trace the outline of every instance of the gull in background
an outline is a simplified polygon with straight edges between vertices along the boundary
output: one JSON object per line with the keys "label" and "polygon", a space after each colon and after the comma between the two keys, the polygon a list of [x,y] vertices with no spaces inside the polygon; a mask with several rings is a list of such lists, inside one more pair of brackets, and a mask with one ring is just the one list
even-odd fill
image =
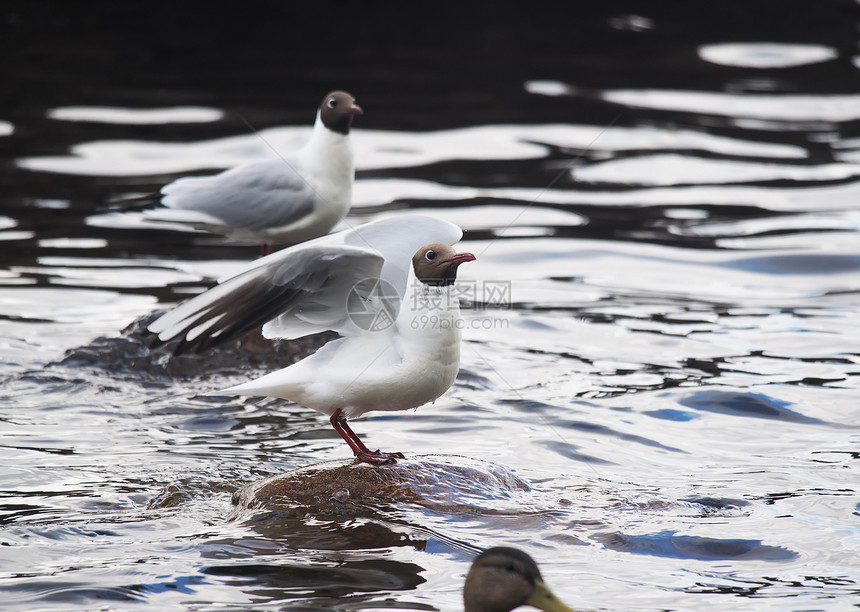
{"label": "gull in background", "polygon": [[271,160],[245,163],[211,176],[180,178],[162,187],[162,203],[167,209],[152,211],[146,216],[156,220],[186,223],[198,228],[240,239],[249,239],[263,244],[264,254],[272,251],[271,245],[296,244],[326,234],[345,216],[350,208],[354,178],[354,158],[350,132],[353,117],[364,113],[349,93],[335,90],[324,97],[319,107],[310,140],[299,150]]}
{"label": "gull in background", "polygon": [[453,383],[459,370],[461,327],[458,299],[452,289],[459,265],[475,259],[471,253],[456,253],[451,246],[460,240],[463,231],[455,225],[433,217],[408,215],[373,222],[278,251],[253,262],[244,270],[161,316],[147,327],[160,344],[179,338],[175,352],[201,351],[260,326],[266,338],[294,338],[331,329],[342,335],[301,361],[260,378],[216,393],[279,397],[329,415],[332,426],[349,445],[358,460],[378,464],[392,463],[403,454],[368,450],[346,422],[371,410],[406,410],[437,400]]}

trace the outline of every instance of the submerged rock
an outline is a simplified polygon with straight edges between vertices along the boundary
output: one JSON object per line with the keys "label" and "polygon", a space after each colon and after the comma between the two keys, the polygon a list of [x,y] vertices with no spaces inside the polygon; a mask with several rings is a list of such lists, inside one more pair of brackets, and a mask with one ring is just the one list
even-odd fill
{"label": "submerged rock", "polygon": [[493,513],[499,501],[530,490],[529,484],[504,467],[463,457],[422,456],[398,461],[395,465],[375,466],[364,463],[333,461],[298,469],[248,484],[234,493],[233,504],[238,507],[230,518],[240,518],[246,511],[263,510],[292,512],[299,508],[327,513],[354,512],[358,506],[370,509],[402,504],[410,504],[445,512],[470,512]]}

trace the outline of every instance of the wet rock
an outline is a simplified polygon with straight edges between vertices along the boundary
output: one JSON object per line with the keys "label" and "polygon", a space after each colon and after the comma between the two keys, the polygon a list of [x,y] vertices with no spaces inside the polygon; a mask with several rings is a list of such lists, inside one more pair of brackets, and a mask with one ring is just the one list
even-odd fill
{"label": "wet rock", "polygon": [[197,497],[233,491],[235,487],[223,480],[209,480],[197,478],[184,478],[168,484],[147,504],[147,508],[151,510],[174,508],[190,502]]}
{"label": "wet rock", "polygon": [[237,507],[231,518],[235,519],[252,510],[293,511],[299,508],[328,513],[353,512],[361,508],[369,510],[400,504],[409,504],[446,512],[471,512],[492,513],[499,500],[508,499],[519,493],[530,490],[529,484],[504,467],[463,457],[423,456],[401,460],[392,465],[378,466],[355,462],[345,463],[338,461],[313,465],[251,483],[233,494],[233,504]]}

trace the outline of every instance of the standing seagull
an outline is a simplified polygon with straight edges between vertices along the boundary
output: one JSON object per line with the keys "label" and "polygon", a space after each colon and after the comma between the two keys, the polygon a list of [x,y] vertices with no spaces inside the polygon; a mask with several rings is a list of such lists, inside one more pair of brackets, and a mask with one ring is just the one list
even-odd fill
{"label": "standing seagull", "polygon": [[[334,91],[326,95],[319,107],[310,140],[298,151],[273,160],[245,163],[212,176],[179,178],[162,188],[162,204],[171,209],[180,209],[182,213],[162,211],[151,217],[188,223],[200,228],[241,239],[251,239],[264,244],[296,244],[325,234],[341,220],[349,210],[354,176],[353,147],[349,136],[353,117],[364,113],[349,93]],[[272,251],[266,245],[263,253]]]}
{"label": "standing seagull", "polygon": [[255,261],[243,271],[162,316],[147,327],[162,343],[180,337],[176,352],[200,351],[261,325],[266,338],[294,338],[331,329],[344,336],[326,344],[314,354],[286,368],[218,393],[280,397],[329,415],[331,423],[360,461],[378,464],[392,463],[403,454],[370,451],[349,427],[346,420],[372,410],[406,410],[436,400],[453,384],[459,369],[461,325],[457,296],[451,291],[459,264],[476,259],[471,253],[457,253],[451,248],[463,235],[458,226],[432,217],[411,215],[377,221],[288,248]]}

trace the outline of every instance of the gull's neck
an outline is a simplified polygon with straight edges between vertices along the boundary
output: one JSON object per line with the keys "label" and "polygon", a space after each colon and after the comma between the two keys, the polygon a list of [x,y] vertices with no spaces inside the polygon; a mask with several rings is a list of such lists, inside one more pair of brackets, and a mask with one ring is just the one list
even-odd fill
{"label": "gull's neck", "polygon": [[319,111],[318,110],[311,137],[304,148],[308,153],[319,155],[324,154],[332,148],[348,148],[351,155],[351,141],[348,134],[344,135],[333,131],[327,128],[323,122]]}
{"label": "gull's neck", "polygon": [[454,284],[450,285],[433,285],[424,283],[418,280],[414,275],[410,275],[410,285],[407,294],[412,293],[419,303],[423,300],[426,302],[422,307],[438,311],[440,310],[444,311],[454,307],[459,311],[459,302]]}
{"label": "gull's neck", "polygon": [[401,305],[397,323],[398,327],[402,332],[412,335],[425,335],[431,332],[437,336],[439,330],[456,330],[456,321],[460,316],[458,293],[454,289],[455,285],[447,286],[428,285],[420,281],[414,276],[414,272],[410,270],[407,287]]}

